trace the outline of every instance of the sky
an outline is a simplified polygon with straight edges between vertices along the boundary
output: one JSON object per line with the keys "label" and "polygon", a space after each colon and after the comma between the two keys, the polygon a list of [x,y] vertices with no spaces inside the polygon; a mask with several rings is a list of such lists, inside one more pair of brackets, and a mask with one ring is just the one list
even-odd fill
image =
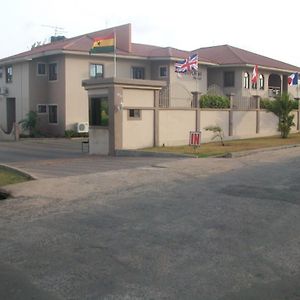
{"label": "sky", "polygon": [[300,50],[295,49],[299,46],[298,22],[300,9],[300,1],[294,1],[290,6],[286,1],[272,0],[253,0],[249,1],[235,0],[191,0],[186,2],[175,0],[154,0],[150,1],[134,0],[90,0],[86,1],[52,0],[12,0],[1,3],[1,11],[0,26],[1,30],[0,41],[0,59],[5,57],[29,50],[34,43],[49,41],[50,36],[56,33],[67,37],[71,37],[127,23],[132,23],[132,42],[161,46],[164,47],[168,46],[184,50],[192,50],[197,48],[227,44],[263,55],[295,65],[300,67]]}

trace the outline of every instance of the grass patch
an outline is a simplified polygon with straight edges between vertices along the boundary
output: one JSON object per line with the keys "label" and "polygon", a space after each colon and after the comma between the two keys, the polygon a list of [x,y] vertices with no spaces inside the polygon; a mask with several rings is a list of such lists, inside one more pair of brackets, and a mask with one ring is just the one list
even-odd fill
{"label": "grass patch", "polygon": [[261,138],[241,139],[239,140],[225,141],[225,146],[222,146],[220,142],[212,142],[203,144],[199,147],[195,148],[191,146],[162,147],[157,147],[144,149],[144,150],[156,152],[164,152],[184,154],[190,154],[195,155],[199,157],[205,157],[223,155],[233,152],[239,152],[260,149],[273,147],[277,147],[287,145],[300,144],[300,133],[292,134],[287,138],[283,139],[279,136],[265,137]]}
{"label": "grass patch", "polygon": [[6,185],[18,183],[26,181],[31,180],[30,176],[27,175],[15,170],[8,168],[4,166],[0,166],[0,187]]}

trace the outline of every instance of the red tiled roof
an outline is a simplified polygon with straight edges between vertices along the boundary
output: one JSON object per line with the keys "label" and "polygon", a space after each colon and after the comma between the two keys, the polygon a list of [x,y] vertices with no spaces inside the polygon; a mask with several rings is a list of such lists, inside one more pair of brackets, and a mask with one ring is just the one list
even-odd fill
{"label": "red tiled roof", "polygon": [[219,45],[221,46],[216,46],[204,48],[200,48],[195,50],[198,54],[200,59],[204,57],[213,61],[217,64],[222,65],[246,65],[244,64],[256,65],[269,68],[288,70],[300,71],[299,67],[295,66],[267,57],[248,51],[228,45]]}
{"label": "red tiled roof", "polygon": [[199,57],[199,61],[205,63],[210,63],[218,65],[247,65],[245,64],[256,65],[271,68],[293,71],[300,71],[298,67],[260,55],[241,49],[228,45],[215,46],[204,48],[200,48],[190,52],[170,47],[162,47],[135,43],[131,43],[131,30],[130,23],[112,28],[102,30],[62,40],[36,47],[31,50],[12,56],[0,60],[1,62],[28,57],[35,56],[49,55],[49,52],[56,51],[89,52],[93,41],[93,38],[110,34],[116,31],[118,43],[117,55],[120,55],[146,57],[144,58],[185,58],[192,53],[198,52]]}

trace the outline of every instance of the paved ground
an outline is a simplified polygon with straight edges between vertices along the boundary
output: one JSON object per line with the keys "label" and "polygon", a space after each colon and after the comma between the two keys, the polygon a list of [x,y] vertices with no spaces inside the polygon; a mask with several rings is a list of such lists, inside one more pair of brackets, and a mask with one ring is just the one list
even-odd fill
{"label": "paved ground", "polygon": [[82,139],[24,139],[18,143],[12,142],[0,142],[0,163],[19,169],[28,173],[36,178],[54,178],[82,174],[86,174],[131,168],[138,168],[151,165],[158,165],[161,163],[174,160],[173,158],[164,158],[150,157],[146,159],[142,157],[115,157],[101,156],[97,155],[93,156],[88,155],[86,151],[86,147],[84,147],[84,153],[82,153],[81,143]]}
{"label": "paved ground", "polygon": [[9,188],[15,198],[0,202],[0,299],[154,299],[255,300],[300,300],[300,189],[299,184],[300,148],[286,150],[263,153],[236,159],[187,159],[164,163],[157,167],[145,167],[61,178],[53,178],[14,185]]}

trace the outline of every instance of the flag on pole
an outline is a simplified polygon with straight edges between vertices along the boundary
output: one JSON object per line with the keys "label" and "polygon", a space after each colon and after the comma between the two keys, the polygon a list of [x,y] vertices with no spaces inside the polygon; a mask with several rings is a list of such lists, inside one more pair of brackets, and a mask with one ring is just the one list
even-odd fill
{"label": "flag on pole", "polygon": [[198,69],[198,54],[193,54],[186,59],[179,61],[175,63],[175,72],[178,73],[185,73],[195,71],[199,70]]}
{"label": "flag on pole", "polygon": [[288,77],[288,83],[290,86],[294,85],[298,85],[299,74],[298,73],[294,73],[289,76]]}
{"label": "flag on pole", "polygon": [[252,83],[255,84],[257,83],[258,79],[258,67],[256,64],[253,69],[251,80]]}
{"label": "flag on pole", "polygon": [[95,38],[94,39],[92,47],[90,51],[92,53],[101,53],[110,52],[114,52],[115,47],[115,35],[113,34],[107,36]]}

